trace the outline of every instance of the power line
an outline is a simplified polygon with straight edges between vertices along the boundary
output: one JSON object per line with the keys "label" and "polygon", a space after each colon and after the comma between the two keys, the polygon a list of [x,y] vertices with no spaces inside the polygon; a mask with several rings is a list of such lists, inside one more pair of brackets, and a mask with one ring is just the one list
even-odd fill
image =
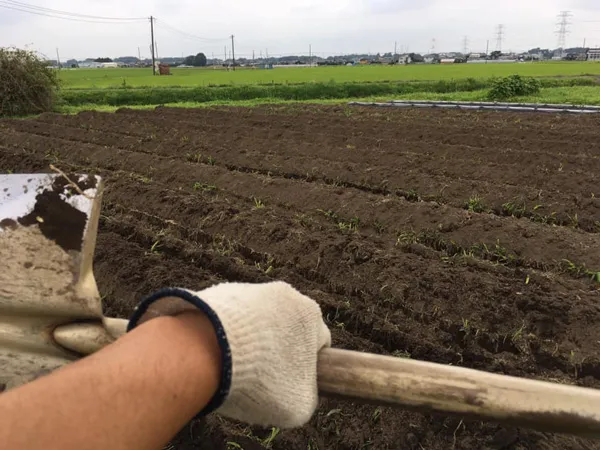
{"label": "power line", "polygon": [[0,0],[0,7],[11,10],[23,12],[35,15],[60,19],[80,22],[97,23],[120,24],[129,24],[148,19],[144,18],[110,18],[99,16],[78,15],[75,13],[69,13],[52,10],[48,11],[38,7],[23,6],[9,0]]}
{"label": "power line", "polygon": [[163,27],[167,30],[181,35],[186,38],[200,41],[211,42],[220,42],[225,41],[230,39],[230,37],[218,38],[206,38],[198,36],[192,34],[178,29],[170,25],[164,21],[160,19],[155,19],[157,23]]}
{"label": "power line", "polygon": [[569,11],[562,11],[558,16],[559,21],[557,23],[558,29],[555,34],[558,34],[558,48],[562,50],[566,45],[566,37],[570,32],[567,27],[571,24],[570,19],[572,17],[572,13]]}
{"label": "power line", "polygon": [[32,12],[36,11],[47,14],[72,17],[83,19],[105,20],[110,21],[130,21],[145,20],[145,17],[110,17],[76,13],[34,5],[14,0],[2,0],[2,3],[13,8],[18,8],[25,9]]}

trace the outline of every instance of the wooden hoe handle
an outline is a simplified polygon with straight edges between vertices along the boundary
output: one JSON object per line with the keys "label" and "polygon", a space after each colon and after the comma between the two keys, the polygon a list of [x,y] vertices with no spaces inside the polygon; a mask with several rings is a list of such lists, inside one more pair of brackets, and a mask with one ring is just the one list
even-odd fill
{"label": "wooden hoe handle", "polygon": [[[318,367],[318,384],[321,395],[366,401],[371,403],[393,405],[428,413],[456,414],[477,419],[508,423],[515,426],[535,429],[541,431],[572,434],[590,438],[600,438],[600,390],[591,389],[495,374],[459,367],[379,355],[329,348],[319,352]],[[64,347],[81,354],[88,354],[98,350],[125,332],[126,321],[119,319],[104,319],[104,324],[81,323],[59,327],[54,333],[54,340]]]}
{"label": "wooden hoe handle", "polygon": [[320,352],[318,364],[318,382],[320,391],[323,395],[357,399],[373,403],[398,405],[424,412],[452,413],[477,418],[509,423],[516,426],[531,428],[542,431],[572,434],[587,437],[600,438],[600,390],[590,389],[488,373],[470,369],[392,357],[334,349],[325,349]]}

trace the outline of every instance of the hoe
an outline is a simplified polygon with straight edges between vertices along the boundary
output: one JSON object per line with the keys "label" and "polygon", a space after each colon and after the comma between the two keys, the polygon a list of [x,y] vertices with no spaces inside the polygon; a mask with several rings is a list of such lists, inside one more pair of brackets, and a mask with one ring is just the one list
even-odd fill
{"label": "hoe", "polygon": [[[111,343],[126,331],[126,320],[103,317],[101,299],[93,276],[92,265],[103,186],[100,177],[62,174],[0,175],[0,391],[26,383],[55,369],[92,353]],[[600,391],[596,390],[487,373],[469,369],[331,348],[320,352],[318,366],[318,384],[322,395],[396,406],[429,413],[456,414],[465,417],[501,422],[537,430],[600,438]]]}

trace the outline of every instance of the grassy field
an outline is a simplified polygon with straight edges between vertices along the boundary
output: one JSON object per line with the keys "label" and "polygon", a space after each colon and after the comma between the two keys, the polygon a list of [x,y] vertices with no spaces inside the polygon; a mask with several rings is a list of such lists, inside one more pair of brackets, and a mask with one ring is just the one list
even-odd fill
{"label": "grassy field", "polygon": [[[516,97],[510,100],[516,102],[551,103],[567,103],[577,105],[600,105],[600,87],[563,87],[559,88],[545,88],[537,95]],[[366,101],[370,102],[389,101],[392,97],[388,96],[368,96],[365,97],[338,99],[286,100],[278,98],[259,98],[248,100],[240,100],[230,101],[224,100],[201,102],[169,102],[161,104],[165,106],[187,108],[197,108],[221,105],[252,107],[265,104],[313,103],[326,104],[344,104],[350,101]],[[487,101],[487,90],[477,90],[446,93],[417,92],[408,94],[394,95],[392,99],[403,100],[435,100],[458,101]],[[60,112],[72,114],[87,110],[95,110],[113,112],[122,107],[105,104],[84,103],[75,105],[64,105],[59,108]],[[127,105],[128,108],[137,109],[153,109],[158,104],[145,104],[143,105]]]}
{"label": "grassy field", "polygon": [[430,65],[326,67],[304,68],[279,68],[271,70],[247,69],[232,71],[209,69],[172,69],[173,76],[153,76],[150,69],[125,68],[121,69],[71,69],[60,71],[64,89],[82,89],[138,87],[200,86],[240,84],[274,84],[320,82],[327,82],[333,80],[337,82],[368,82],[430,80],[446,80],[470,78],[480,79],[515,74],[537,77],[573,77],[585,75],[600,75],[600,63],[576,62],[563,63],[557,62],[544,63],[484,64]]}
{"label": "grassy field", "polygon": [[600,104],[600,63],[545,63],[518,63],[471,65],[462,64],[452,65],[370,66],[297,68],[278,68],[273,70],[245,69],[230,71],[210,69],[173,69],[173,76],[152,76],[150,69],[86,69],[64,70],[59,73],[63,83],[59,107],[60,111],[73,112],[85,109],[112,109],[120,107],[151,107],[163,104],[186,106],[225,104],[253,104],[296,101],[345,103],[354,100],[423,99],[466,100],[486,100],[494,78],[516,74],[540,78],[542,91],[534,97],[510,99],[514,101],[526,100],[547,103]]}

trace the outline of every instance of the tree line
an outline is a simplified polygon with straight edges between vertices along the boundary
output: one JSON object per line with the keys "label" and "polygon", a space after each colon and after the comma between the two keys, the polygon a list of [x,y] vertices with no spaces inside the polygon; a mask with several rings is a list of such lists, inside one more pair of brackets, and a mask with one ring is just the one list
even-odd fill
{"label": "tree line", "polygon": [[196,55],[191,55],[184,58],[183,63],[185,65],[197,67],[203,67],[207,65],[207,58],[205,54],[203,53],[199,53]]}

